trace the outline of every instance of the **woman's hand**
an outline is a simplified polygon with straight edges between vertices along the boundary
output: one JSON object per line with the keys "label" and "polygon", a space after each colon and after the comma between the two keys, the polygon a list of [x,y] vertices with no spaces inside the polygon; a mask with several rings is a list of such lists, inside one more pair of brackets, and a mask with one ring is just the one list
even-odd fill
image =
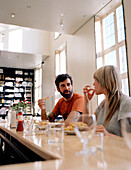
{"label": "woman's hand", "polygon": [[89,87],[91,86],[88,85],[84,87],[83,90],[85,100],[88,104],[89,100],[91,100],[95,92],[95,90]]}
{"label": "woman's hand", "polygon": [[96,128],[96,132],[100,132],[104,134],[106,136],[110,136],[111,134],[107,131],[103,125],[97,125]]}
{"label": "woman's hand", "polygon": [[85,114],[89,114],[89,100],[91,100],[95,92],[94,89],[90,88],[90,86],[88,85],[83,88],[84,98],[84,106],[83,113]]}
{"label": "woman's hand", "polygon": [[41,110],[45,111],[46,110],[45,103],[43,99],[39,99],[38,102],[38,104],[41,109]]}

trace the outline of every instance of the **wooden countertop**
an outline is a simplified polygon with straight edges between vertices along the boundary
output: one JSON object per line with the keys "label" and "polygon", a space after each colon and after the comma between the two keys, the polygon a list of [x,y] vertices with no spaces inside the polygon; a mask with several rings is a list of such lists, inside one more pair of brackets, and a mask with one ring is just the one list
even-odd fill
{"label": "wooden countertop", "polygon": [[[41,157],[45,158],[48,161],[43,161],[27,163],[19,164],[15,164],[0,166],[0,169],[4,170],[8,169],[13,170],[21,170],[25,169],[24,170],[28,169],[33,170],[37,169],[37,170],[41,169],[48,170],[73,170],[102,169],[116,169],[120,169],[124,170],[129,169],[131,168],[131,150],[129,150],[123,138],[117,137],[104,137],[104,150],[102,151],[97,151],[95,155],[89,156],[78,156],[77,157],[76,152],[81,150],[82,149],[82,145],[76,135],[65,135],[64,138],[64,143],[62,144],[48,144],[47,141],[46,135],[42,134],[43,135],[25,135],[21,132],[16,132],[16,130],[14,129],[7,128],[5,124],[0,124],[0,128],[7,132],[8,133],[29,148],[31,148],[34,152],[38,153]],[[93,138],[91,142],[95,142]]]}

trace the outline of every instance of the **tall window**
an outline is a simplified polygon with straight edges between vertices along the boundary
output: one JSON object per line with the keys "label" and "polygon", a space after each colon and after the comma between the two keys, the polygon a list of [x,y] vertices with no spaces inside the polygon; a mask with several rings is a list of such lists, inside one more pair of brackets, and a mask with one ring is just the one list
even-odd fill
{"label": "tall window", "polygon": [[34,85],[35,89],[35,105],[34,103],[35,109],[34,108],[36,114],[37,113],[39,112],[38,100],[41,99],[42,95],[41,97],[42,91],[42,68],[38,68],[40,69],[35,69],[35,81]]}
{"label": "tall window", "polygon": [[3,48],[4,46],[4,40],[5,34],[0,34],[0,50],[1,50],[5,49]]}
{"label": "tall window", "polygon": [[[123,15],[123,8],[121,4],[115,7],[109,12],[102,16],[97,17],[95,24],[96,42],[97,65],[97,69],[104,65],[113,65],[119,68],[121,76],[122,82],[122,92],[127,95],[129,95],[128,75],[127,72],[127,59],[126,55],[125,38],[124,26]],[[103,96],[100,95],[98,99],[98,103],[100,103],[102,99],[103,101]]]}
{"label": "tall window", "polygon": [[55,32],[55,40],[62,34],[58,32],[57,32]]}
{"label": "tall window", "polygon": [[[66,73],[66,44],[63,44],[57,51],[56,49],[55,56],[55,74],[57,77],[57,75]],[[56,88],[55,91],[55,104],[56,104],[60,97],[60,95],[57,90]]]}

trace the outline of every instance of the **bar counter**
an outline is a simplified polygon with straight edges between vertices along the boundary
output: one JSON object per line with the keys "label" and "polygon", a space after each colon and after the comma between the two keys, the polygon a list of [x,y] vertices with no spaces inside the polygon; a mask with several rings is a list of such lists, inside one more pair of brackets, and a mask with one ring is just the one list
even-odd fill
{"label": "bar counter", "polygon": [[94,155],[88,156],[78,156],[77,157],[76,152],[81,150],[82,149],[82,145],[79,140],[77,136],[73,135],[66,135],[65,133],[64,139],[64,143],[62,144],[48,144],[46,139],[46,135],[42,134],[30,135],[24,135],[24,133],[20,132],[16,132],[16,130],[15,129],[11,129],[8,127],[3,123],[0,124],[0,129],[16,139],[21,143],[46,160],[44,161],[39,161],[27,163],[12,164],[8,165],[4,165],[0,166],[0,169],[5,170],[27,170],[25,169],[33,170],[37,169],[37,170],[41,169],[50,170],[73,170],[102,169],[111,169],[109,170],[116,169],[123,169],[121,170],[131,169],[131,150],[129,150],[123,138],[119,137],[111,137],[105,136],[104,139],[104,147],[103,151],[97,151]]}

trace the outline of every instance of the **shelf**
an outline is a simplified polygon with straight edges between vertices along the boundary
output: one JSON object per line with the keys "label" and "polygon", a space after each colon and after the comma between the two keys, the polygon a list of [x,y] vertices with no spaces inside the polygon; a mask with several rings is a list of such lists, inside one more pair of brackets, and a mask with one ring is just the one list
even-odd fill
{"label": "shelf", "polygon": [[12,80],[6,79],[3,81],[8,82],[12,82],[13,81],[14,82],[16,80]]}
{"label": "shelf", "polygon": [[9,68],[1,67],[0,70],[2,70],[3,73],[0,74],[0,87],[1,92],[0,93],[0,99],[2,102],[2,98],[5,103],[2,103],[0,106],[0,108],[4,106],[10,105],[10,102],[8,103],[5,102],[7,101],[11,101],[12,99],[14,103],[19,103],[17,102],[27,99],[25,100],[30,101],[31,105],[29,108],[31,114],[31,108],[33,107],[34,89],[34,70],[32,69],[25,69],[13,68]]}

